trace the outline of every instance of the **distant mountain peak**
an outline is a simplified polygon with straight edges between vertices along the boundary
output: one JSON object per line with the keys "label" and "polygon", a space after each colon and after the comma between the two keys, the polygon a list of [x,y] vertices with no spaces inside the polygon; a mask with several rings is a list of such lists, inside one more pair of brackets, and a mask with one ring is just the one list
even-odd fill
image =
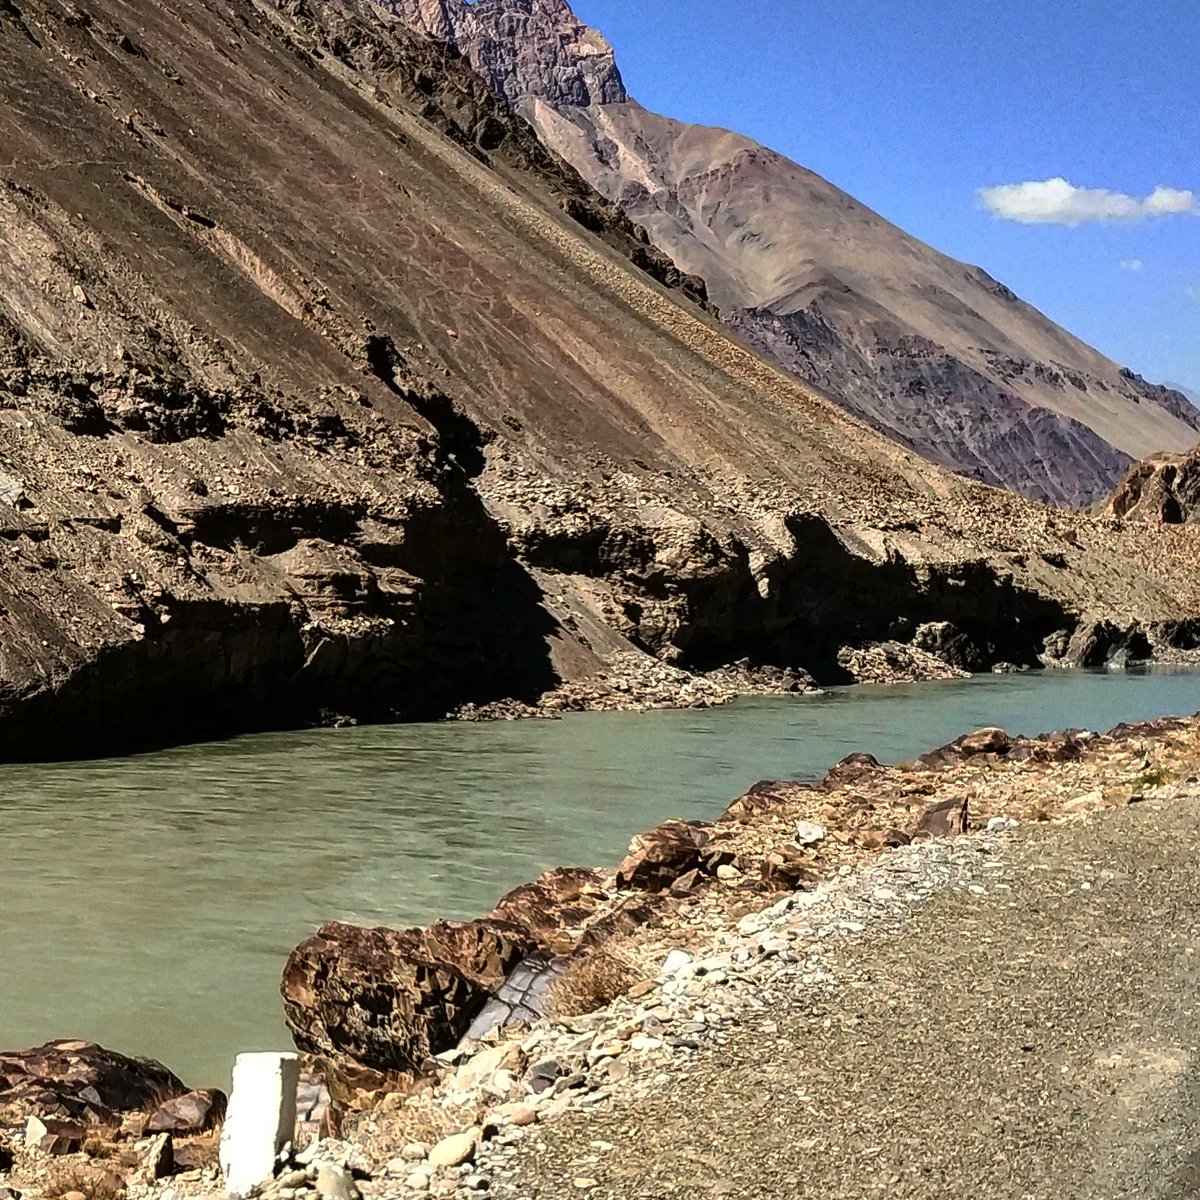
{"label": "distant mountain peak", "polygon": [[565,0],[431,0],[381,0],[382,6],[406,23],[461,48],[489,85],[514,105],[525,99],[536,98],[558,107],[587,107],[592,105],[624,103],[630,99],[616,64],[614,49],[603,35],[579,20]]}
{"label": "distant mountain peak", "polygon": [[1159,450],[1185,451],[1200,435],[1200,413],[1179,392],[1146,382],[1060,328],[981,268],[968,266],[925,245],[810,170],[738,133],[686,124],[651,112],[630,100],[608,40],[579,20],[563,0],[383,0],[399,19],[454,44],[486,82],[534,126],[541,140],[610,200],[686,273],[700,277],[726,322],[760,352],[900,443],[972,477],[1054,503],[1085,506],[1106,496],[1133,461]]}

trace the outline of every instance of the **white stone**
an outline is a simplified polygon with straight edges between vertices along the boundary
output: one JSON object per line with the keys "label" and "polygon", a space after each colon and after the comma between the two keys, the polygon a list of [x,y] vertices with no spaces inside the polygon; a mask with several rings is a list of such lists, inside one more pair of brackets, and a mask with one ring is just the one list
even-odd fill
{"label": "white stone", "polygon": [[803,847],[816,844],[824,840],[828,834],[825,827],[819,823],[806,820],[801,820],[796,823],[794,838],[796,845]]}
{"label": "white stone", "polygon": [[321,1200],[359,1200],[359,1192],[354,1182],[353,1176],[347,1168],[332,1162],[318,1162],[314,1186]]}
{"label": "white stone", "polygon": [[671,979],[680,975],[692,962],[692,957],[685,951],[678,949],[670,951],[661,969],[661,977],[665,979]]}
{"label": "white stone", "polygon": [[446,1137],[433,1146],[428,1155],[428,1165],[433,1168],[455,1167],[474,1160],[480,1133],[479,1129],[473,1128],[466,1131]]}
{"label": "white stone", "polygon": [[299,1061],[296,1053],[243,1053],[235,1060],[230,1098],[221,1139],[219,1157],[228,1192],[234,1197],[245,1197],[271,1177],[280,1151],[294,1136]]}

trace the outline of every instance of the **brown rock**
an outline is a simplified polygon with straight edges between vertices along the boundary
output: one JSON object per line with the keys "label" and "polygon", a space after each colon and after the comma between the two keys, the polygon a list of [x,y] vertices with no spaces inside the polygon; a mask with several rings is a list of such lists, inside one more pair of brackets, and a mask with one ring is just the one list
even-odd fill
{"label": "brown rock", "polygon": [[690,895],[698,889],[706,877],[698,868],[694,868],[674,880],[670,886],[671,895],[681,897]]}
{"label": "brown rock", "polygon": [[600,873],[590,868],[558,868],[545,873],[533,882],[521,885],[506,894],[489,914],[491,918],[524,927],[543,945],[554,946],[568,929],[581,926],[596,912],[605,897]]}
{"label": "brown rock", "polygon": [[816,790],[815,785],[788,781],[758,781],[745,794],[730,804],[722,815],[722,820],[746,823],[763,813],[785,805],[804,793],[810,793]]}
{"label": "brown rock", "polygon": [[360,1068],[379,1073],[416,1071],[426,1059],[457,1044],[492,992],[538,944],[526,928],[516,924],[489,918],[465,923],[438,922],[426,929],[367,929],[331,922],[293,950],[285,969],[282,985],[285,1015],[299,1049],[328,1057],[337,1073]]}
{"label": "brown rock", "polygon": [[981,754],[1005,754],[1011,746],[1011,738],[1002,728],[988,727],[963,736],[956,744],[963,756],[971,756]]}
{"label": "brown rock", "polygon": [[704,852],[708,839],[704,823],[671,820],[633,838],[628,854],[619,867],[616,878],[619,886],[655,892],[666,890],[680,877],[691,871],[707,867]]}
{"label": "brown rock", "polygon": [[226,1097],[223,1092],[213,1089],[203,1089],[191,1091],[167,1101],[152,1113],[144,1128],[144,1132],[197,1133],[208,1130],[224,1118],[226,1107]]}
{"label": "brown rock", "polygon": [[1108,500],[1107,508],[1114,516],[1163,524],[1200,523],[1200,446],[1187,454],[1155,456],[1134,464]]}
{"label": "brown rock", "polygon": [[79,1041],[57,1041],[30,1050],[0,1054],[0,1119],[17,1120],[30,1115],[89,1124],[110,1122],[119,1113],[145,1111],[187,1090],[184,1084],[162,1064],[149,1059],[127,1057],[91,1043]]}
{"label": "brown rock", "polygon": [[854,784],[882,770],[881,764],[871,754],[857,752],[846,756],[827,772],[824,781],[825,787],[836,787]]}
{"label": "brown rock", "polygon": [[927,808],[919,819],[913,836],[914,840],[921,839],[957,836],[968,832],[968,801],[965,796],[960,798],[953,797],[936,803]]}

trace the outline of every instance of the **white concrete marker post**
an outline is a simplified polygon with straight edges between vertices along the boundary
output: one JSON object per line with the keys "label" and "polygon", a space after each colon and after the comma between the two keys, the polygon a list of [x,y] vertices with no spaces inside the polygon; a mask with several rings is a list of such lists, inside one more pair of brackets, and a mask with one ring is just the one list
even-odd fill
{"label": "white concrete marker post", "polygon": [[231,1094],[221,1139],[220,1161],[229,1193],[236,1197],[245,1197],[271,1177],[280,1151],[294,1136],[299,1062],[297,1054],[264,1052],[238,1054],[233,1069]]}

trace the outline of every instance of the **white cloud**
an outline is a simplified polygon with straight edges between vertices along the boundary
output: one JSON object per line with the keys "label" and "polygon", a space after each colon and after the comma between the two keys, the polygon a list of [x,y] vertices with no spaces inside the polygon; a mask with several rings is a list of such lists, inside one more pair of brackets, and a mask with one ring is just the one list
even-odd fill
{"label": "white cloud", "polygon": [[1086,222],[1127,222],[1172,215],[1200,215],[1200,200],[1193,191],[1161,186],[1142,199],[1105,189],[1076,187],[1062,177],[1052,179],[1011,184],[980,189],[979,196],[984,207],[999,218],[1029,224],[1055,224],[1073,227]]}
{"label": "white cloud", "polygon": [[1144,261],[1140,259],[1134,258],[1122,260],[1119,264],[1121,271],[1132,274],[1140,273],[1144,269],[1145,265]]}

